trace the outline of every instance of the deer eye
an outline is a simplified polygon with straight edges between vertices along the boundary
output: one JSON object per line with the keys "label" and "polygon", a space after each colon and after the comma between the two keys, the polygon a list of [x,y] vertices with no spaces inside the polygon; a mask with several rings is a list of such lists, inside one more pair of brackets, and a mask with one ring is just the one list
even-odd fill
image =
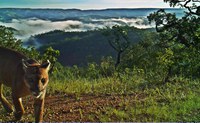
{"label": "deer eye", "polygon": [[45,82],[45,78],[42,78],[41,81],[43,85]]}

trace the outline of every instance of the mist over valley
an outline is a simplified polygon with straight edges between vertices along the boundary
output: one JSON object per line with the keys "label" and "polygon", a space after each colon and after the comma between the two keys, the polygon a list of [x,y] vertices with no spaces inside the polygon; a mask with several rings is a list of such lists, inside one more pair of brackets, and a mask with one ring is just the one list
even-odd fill
{"label": "mist over valley", "polygon": [[[133,9],[115,9],[93,10],[66,9],[24,9],[6,8],[2,8],[0,11],[0,25],[13,28],[15,37],[22,40],[24,42],[24,46],[32,46],[36,47],[39,51],[43,52],[45,48],[50,46],[56,49],[60,50],[61,54],[57,60],[64,65],[78,65],[82,66],[87,64],[89,62],[93,61],[98,63],[102,57],[111,56],[115,59],[116,53],[109,44],[106,38],[101,33],[98,29],[102,29],[106,27],[111,27],[115,25],[125,26],[129,26],[131,29],[129,36],[130,43],[135,43],[142,40],[146,31],[152,30],[155,24],[149,24],[147,17],[150,13],[157,11],[158,9],[149,8]],[[181,9],[166,9],[167,12],[175,13],[180,17],[183,10]]]}
{"label": "mist over valley", "polygon": [[[24,41],[28,40],[29,37],[39,34],[49,32],[55,30],[62,30],[66,32],[76,32],[92,30],[101,29],[105,27],[111,27],[114,25],[124,25],[133,26],[137,28],[151,28],[155,25],[150,25],[146,17],[151,13],[156,11],[159,9],[148,8],[142,9],[116,9],[94,10],[90,10],[68,9],[28,9],[6,8],[2,8],[0,11],[1,15],[0,16],[0,25],[2,25],[16,29],[15,35],[17,39],[21,39]],[[182,9],[166,9],[167,12],[171,12],[181,16]]]}

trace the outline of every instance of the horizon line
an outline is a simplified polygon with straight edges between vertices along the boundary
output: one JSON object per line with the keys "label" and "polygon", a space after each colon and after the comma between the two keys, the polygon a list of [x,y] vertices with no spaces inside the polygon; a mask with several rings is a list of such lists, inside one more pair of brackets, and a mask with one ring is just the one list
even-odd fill
{"label": "horizon line", "polygon": [[182,9],[184,8],[169,7],[140,7],[136,8],[138,7],[128,8],[122,8],[124,7],[120,8],[121,7],[117,8],[111,8],[113,7],[109,8],[100,8],[94,9],[96,8],[92,9],[87,9],[73,8],[54,8],[50,7],[52,8],[44,7],[3,7],[1,8],[0,6],[0,9],[55,9],[60,10],[58,9],[63,10],[83,10],[81,11],[88,10],[109,10],[113,9],[111,10],[117,9],[115,10],[120,9],[128,9],[126,10],[131,9]]}

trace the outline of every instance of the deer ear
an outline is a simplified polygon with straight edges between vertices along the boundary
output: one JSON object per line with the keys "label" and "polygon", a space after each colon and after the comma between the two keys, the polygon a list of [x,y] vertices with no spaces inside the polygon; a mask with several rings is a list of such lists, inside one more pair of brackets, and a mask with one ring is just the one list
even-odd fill
{"label": "deer ear", "polygon": [[42,63],[41,68],[45,68],[48,72],[50,69],[50,64],[51,64],[49,60],[45,61],[47,62]]}

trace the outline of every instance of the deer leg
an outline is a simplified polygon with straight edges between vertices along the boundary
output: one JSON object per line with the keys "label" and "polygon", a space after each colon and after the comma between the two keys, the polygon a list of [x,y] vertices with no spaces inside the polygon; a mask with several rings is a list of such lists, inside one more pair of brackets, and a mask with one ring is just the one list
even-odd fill
{"label": "deer leg", "polygon": [[3,106],[8,113],[12,113],[14,111],[12,106],[3,95],[2,89],[3,91],[3,86],[4,85],[0,84],[0,100]]}
{"label": "deer leg", "polygon": [[17,120],[21,120],[22,116],[24,113],[24,108],[22,104],[22,100],[23,99],[19,98],[13,94],[12,96],[13,100],[13,102],[15,109],[14,115],[16,120],[19,121]]}

